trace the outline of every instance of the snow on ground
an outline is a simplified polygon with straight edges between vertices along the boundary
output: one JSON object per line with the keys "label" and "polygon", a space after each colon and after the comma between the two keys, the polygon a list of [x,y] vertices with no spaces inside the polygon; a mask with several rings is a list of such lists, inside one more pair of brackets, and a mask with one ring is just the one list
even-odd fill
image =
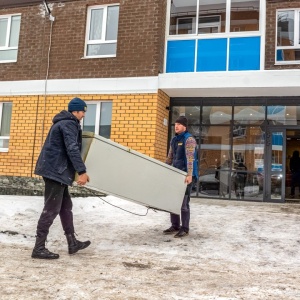
{"label": "snow on ground", "polygon": [[[300,204],[274,204],[195,199],[191,200],[191,222],[190,235],[182,239],[176,239],[162,234],[162,230],[169,227],[169,213],[150,210],[146,216],[137,216],[114,207],[95,197],[73,199],[74,207],[74,221],[79,240],[90,239],[92,243],[90,247],[72,256],[68,255],[66,243],[58,216],[51,228],[47,246],[50,250],[60,254],[60,259],[52,261],[34,259],[30,258],[34,240],[36,224],[42,209],[43,197],[13,196],[0,196],[0,299],[115,299],[119,300],[162,299],[184,300],[189,299],[221,300],[236,299],[300,299]],[[109,196],[105,200],[124,209],[140,214],[146,213],[145,207]]]}

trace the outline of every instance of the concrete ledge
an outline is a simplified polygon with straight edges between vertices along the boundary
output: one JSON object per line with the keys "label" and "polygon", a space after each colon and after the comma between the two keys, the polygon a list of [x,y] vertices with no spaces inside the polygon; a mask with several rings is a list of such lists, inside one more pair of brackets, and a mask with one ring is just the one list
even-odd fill
{"label": "concrete ledge", "polygon": [[[44,186],[44,181],[39,178],[24,177],[12,176],[0,176],[0,195],[22,195],[43,196]],[[72,186],[74,187],[69,187],[69,191],[72,197],[88,197],[92,196],[101,197],[107,196],[105,194],[82,187],[78,186]]]}

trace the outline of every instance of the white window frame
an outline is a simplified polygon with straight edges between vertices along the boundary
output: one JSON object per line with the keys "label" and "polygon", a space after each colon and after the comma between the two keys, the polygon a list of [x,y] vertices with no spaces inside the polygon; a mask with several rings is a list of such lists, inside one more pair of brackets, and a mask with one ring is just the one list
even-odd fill
{"label": "white window frame", "polygon": [[[89,101],[85,103],[87,103],[87,107],[89,105],[96,105],[96,116],[95,125],[95,129],[94,133],[98,135],[100,135],[99,128],[100,128],[101,108],[102,103],[111,103],[114,101]],[[84,123],[84,118],[81,122],[81,125],[83,129]]]}
{"label": "white window frame", "polygon": [[[0,131],[1,129],[2,120],[3,104],[7,103],[11,103],[9,102],[0,102]],[[9,140],[10,138],[10,136],[1,136],[0,134],[0,138],[1,142],[3,140]],[[8,152],[8,147],[6,148],[0,147],[0,152]]]}
{"label": "white window frame", "polygon": [[[21,16],[21,14],[15,14],[11,15],[2,15],[1,14],[0,19],[8,19],[7,30],[6,35],[6,39],[5,46],[1,47],[0,45],[0,51],[17,50],[18,50],[18,46],[16,47],[9,47],[9,43],[11,31],[11,27],[12,17],[19,16]],[[17,62],[17,59],[13,60],[0,60],[0,63],[6,63],[13,62]],[[20,31],[19,34],[20,36]]]}
{"label": "white window frame", "polygon": [[[113,4],[105,5],[92,6],[88,8],[87,20],[86,33],[85,43],[84,58],[99,58],[112,57],[116,57],[116,54],[104,55],[97,55],[89,56],[87,55],[87,51],[88,45],[111,44],[116,43],[117,45],[117,40],[106,40],[106,36],[107,20],[108,7],[115,6],[121,6],[117,3]],[[103,9],[102,31],[101,37],[103,38],[100,40],[89,40],[91,20],[91,11],[96,9]]]}
{"label": "white window frame", "polygon": [[[283,65],[300,64],[300,60],[290,61],[277,61],[277,51],[280,50],[291,50],[295,49],[296,50],[300,50],[300,40],[299,42],[300,36],[300,32],[299,28],[300,24],[300,9],[298,8],[288,8],[284,9],[278,9],[276,12],[276,26],[275,47],[275,64],[278,65]],[[293,11],[294,13],[294,45],[292,46],[277,46],[278,28],[277,23],[278,25],[278,14],[281,12],[285,12],[287,11]]]}

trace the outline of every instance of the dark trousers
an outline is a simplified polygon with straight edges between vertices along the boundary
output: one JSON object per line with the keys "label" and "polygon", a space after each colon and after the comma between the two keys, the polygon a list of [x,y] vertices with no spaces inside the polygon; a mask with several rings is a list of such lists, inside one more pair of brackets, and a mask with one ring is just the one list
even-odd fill
{"label": "dark trousers", "polygon": [[[184,231],[188,232],[189,231],[190,213],[190,208],[189,204],[190,200],[190,196],[192,187],[192,183],[188,185],[187,186],[181,209],[181,221],[182,225],[181,227]],[[173,228],[180,228],[180,216],[176,214],[172,214],[171,212],[170,217]]]}
{"label": "dark trousers", "polygon": [[294,196],[295,194],[295,188],[300,185],[300,172],[298,171],[293,173],[292,174],[291,189],[291,196]]}
{"label": "dark trousers", "polygon": [[73,218],[72,207],[72,203],[71,198],[68,191],[68,186],[52,180],[43,177],[45,183],[44,200],[44,207],[38,222],[37,227],[37,237],[44,237],[48,235],[49,229],[57,215],[59,214],[60,216],[62,227],[66,234],[74,233]]}
{"label": "dark trousers", "polygon": [[246,180],[243,178],[237,178],[235,182],[235,185],[236,197],[240,199],[244,199],[244,189],[246,184]]}

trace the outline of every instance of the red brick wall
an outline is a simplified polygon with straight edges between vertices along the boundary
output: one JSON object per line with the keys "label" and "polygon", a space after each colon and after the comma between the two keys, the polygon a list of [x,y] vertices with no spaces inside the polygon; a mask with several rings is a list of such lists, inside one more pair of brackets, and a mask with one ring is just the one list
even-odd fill
{"label": "red brick wall", "polygon": [[[117,58],[105,58],[83,59],[84,50],[87,10],[88,5],[98,5],[118,3],[114,0],[78,0],[73,2],[53,3],[52,14],[56,18],[53,24],[52,44],[49,75],[49,79],[92,78],[130,77],[147,76],[156,76],[162,71],[164,46],[166,0],[119,0],[120,8],[117,53]],[[49,44],[50,20],[41,16],[43,5],[32,5],[34,6],[0,9],[0,15],[18,13],[22,13],[18,57],[17,63],[0,63],[0,80],[4,81],[19,80],[31,80],[44,79],[46,75],[47,63],[47,55]]]}
{"label": "red brick wall", "polygon": [[299,69],[300,65],[295,64],[287,65],[275,65],[276,37],[276,26],[277,28],[276,11],[277,9],[294,8],[300,8],[300,0],[296,1],[280,0],[267,0],[266,12],[266,44],[265,51],[266,49],[265,58],[265,70],[290,69]]}

